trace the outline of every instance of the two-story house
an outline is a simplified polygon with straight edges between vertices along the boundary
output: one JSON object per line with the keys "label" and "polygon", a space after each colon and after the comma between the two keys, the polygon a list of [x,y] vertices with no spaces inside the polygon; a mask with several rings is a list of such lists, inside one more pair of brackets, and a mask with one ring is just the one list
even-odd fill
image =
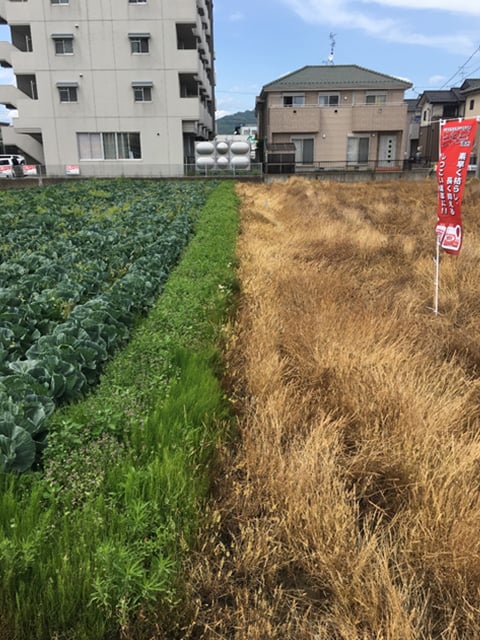
{"label": "two-story house", "polygon": [[465,98],[462,94],[459,88],[452,88],[448,90],[427,90],[419,97],[418,106],[421,113],[419,142],[417,152],[417,161],[427,165],[438,160],[439,142],[439,121],[454,118],[463,117]]}
{"label": "two-story house", "polygon": [[[480,79],[465,79],[460,88],[460,90],[465,99],[464,112],[464,116],[467,118],[475,117],[480,119]],[[480,126],[477,131],[475,146],[471,156],[471,165],[478,164],[480,144]]]}
{"label": "two-story house", "polygon": [[347,166],[392,169],[404,167],[407,120],[407,106],[403,93],[413,85],[407,81],[354,65],[324,65],[320,66],[306,66],[265,85],[256,101],[259,135],[264,147],[289,143],[295,145],[295,164],[321,169],[340,168]]}

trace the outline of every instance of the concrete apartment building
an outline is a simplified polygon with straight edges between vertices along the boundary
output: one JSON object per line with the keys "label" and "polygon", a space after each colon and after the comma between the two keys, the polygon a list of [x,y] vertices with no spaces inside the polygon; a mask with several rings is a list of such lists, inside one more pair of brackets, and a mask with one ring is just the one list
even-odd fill
{"label": "concrete apartment building", "polygon": [[214,131],[214,89],[213,0],[0,0],[0,23],[10,25],[11,42],[0,42],[0,65],[13,68],[17,86],[0,86],[0,103],[19,111],[11,127],[3,127],[4,147],[15,146],[34,162],[46,165],[47,174],[61,175],[72,170],[86,176],[117,176],[182,175],[186,163],[194,161],[194,141],[211,138]]}
{"label": "concrete apartment building", "polygon": [[409,82],[355,65],[324,65],[304,67],[265,85],[257,99],[256,108],[259,127],[259,138],[267,149],[293,144],[295,148],[295,165],[319,169],[332,169],[345,167],[391,169],[403,168],[407,135],[407,104],[404,99],[404,92],[412,86]]}

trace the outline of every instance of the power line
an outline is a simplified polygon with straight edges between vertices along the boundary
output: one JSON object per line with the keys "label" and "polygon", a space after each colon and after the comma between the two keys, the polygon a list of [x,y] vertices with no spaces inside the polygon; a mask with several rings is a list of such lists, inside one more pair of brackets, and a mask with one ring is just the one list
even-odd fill
{"label": "power line", "polygon": [[480,51],[480,46],[478,46],[462,66],[458,68],[458,70],[439,88],[442,89],[454,80],[457,75],[459,75],[476,54]]}

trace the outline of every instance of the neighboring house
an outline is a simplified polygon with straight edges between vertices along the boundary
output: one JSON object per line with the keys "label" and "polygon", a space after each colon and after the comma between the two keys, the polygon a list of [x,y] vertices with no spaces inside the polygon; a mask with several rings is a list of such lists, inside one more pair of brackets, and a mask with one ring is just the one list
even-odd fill
{"label": "neighboring house", "polygon": [[427,165],[438,160],[439,142],[439,124],[440,120],[462,117],[464,113],[465,98],[459,88],[453,88],[448,90],[427,90],[419,97],[418,106],[421,112],[421,117],[419,141],[417,152],[417,161],[423,164]]}
{"label": "neighboring house", "polygon": [[405,145],[407,122],[407,105],[404,99],[404,92],[412,86],[409,82],[355,65],[326,65],[322,66],[306,66],[265,85],[256,101],[259,135],[265,149],[288,143],[295,145],[295,164],[307,167],[326,169],[349,166],[360,168],[369,166],[384,169],[402,168],[405,158]]}
{"label": "neighboring house", "polygon": [[406,99],[407,107],[407,127],[405,145],[405,156],[411,161],[415,160],[419,144],[421,114],[421,110],[418,104],[418,98],[413,99]]}
{"label": "neighboring house", "polygon": [[459,90],[465,100],[464,116],[467,118],[480,116],[480,79],[465,79]]}
{"label": "neighboring house", "polygon": [[[480,79],[465,79],[461,86],[447,90],[426,91],[419,97],[418,104],[421,114],[421,122],[418,152],[420,162],[427,164],[435,163],[438,159],[439,147],[439,131],[440,121],[455,118],[470,118],[475,117],[480,118]],[[476,141],[470,162],[475,164],[480,141],[480,126],[477,132]]]}
{"label": "neighboring house", "polygon": [[[480,118],[480,79],[466,79],[461,86],[460,90],[465,99],[465,103],[464,116],[467,118],[475,117]],[[480,145],[480,126],[477,126],[477,132],[475,146],[471,156],[471,164],[477,164],[478,160]]]}
{"label": "neighboring house", "polygon": [[81,175],[159,175],[183,172],[184,163],[194,160],[194,141],[212,137],[214,130],[214,95],[213,0],[82,0],[0,0],[0,23],[9,24],[12,42],[0,42],[0,65],[13,68],[17,86],[0,86],[0,103],[19,111],[9,131],[4,130],[5,144],[15,144],[27,155],[46,165],[48,173],[62,173],[67,166],[78,166]]}

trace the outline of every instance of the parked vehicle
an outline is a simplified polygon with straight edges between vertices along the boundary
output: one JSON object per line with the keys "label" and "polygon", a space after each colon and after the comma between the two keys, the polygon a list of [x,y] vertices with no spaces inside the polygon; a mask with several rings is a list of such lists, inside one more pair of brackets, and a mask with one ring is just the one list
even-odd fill
{"label": "parked vehicle", "polygon": [[8,158],[0,158],[0,178],[14,178],[14,167],[12,159]]}
{"label": "parked vehicle", "polygon": [[19,154],[0,154],[0,160],[5,159],[11,159],[14,165],[24,165],[25,163],[25,157]]}

